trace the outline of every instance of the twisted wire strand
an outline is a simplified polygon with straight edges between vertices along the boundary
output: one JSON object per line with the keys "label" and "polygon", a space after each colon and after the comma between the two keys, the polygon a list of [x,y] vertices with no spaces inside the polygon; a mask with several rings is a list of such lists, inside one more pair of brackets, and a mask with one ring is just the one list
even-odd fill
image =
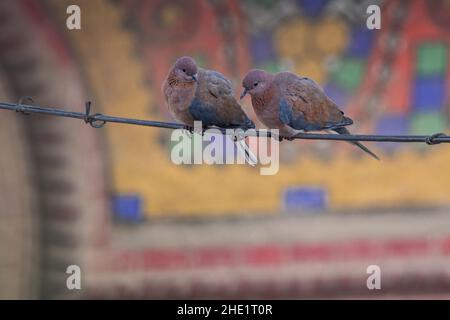
{"label": "twisted wire strand", "polygon": [[[185,125],[178,123],[156,121],[110,116],[99,113],[91,114],[91,102],[86,102],[85,113],[81,112],[67,111],[60,108],[52,108],[33,105],[28,105],[21,103],[25,99],[32,101],[31,97],[23,97],[16,104],[12,103],[0,102],[0,109],[16,111],[26,115],[35,114],[40,114],[84,120],[88,124],[95,128],[101,128],[107,123],[115,123],[173,129],[188,129]],[[437,133],[430,135],[376,135],[354,134],[344,134],[340,135],[334,134],[308,133],[300,133],[291,138],[297,139],[312,140],[354,141],[394,142],[401,143],[406,143],[421,142],[429,145],[433,145],[441,143],[450,143],[450,136],[443,133]],[[271,132],[265,129],[252,129],[244,132],[244,136],[256,136],[271,137]],[[230,132],[223,128],[211,127],[225,134],[230,134]]]}

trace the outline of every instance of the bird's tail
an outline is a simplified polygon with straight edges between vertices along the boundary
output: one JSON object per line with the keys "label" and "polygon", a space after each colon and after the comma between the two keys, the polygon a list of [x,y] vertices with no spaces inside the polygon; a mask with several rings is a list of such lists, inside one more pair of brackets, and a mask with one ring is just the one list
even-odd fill
{"label": "bird's tail", "polygon": [[250,165],[255,167],[258,162],[258,159],[250,149],[248,145],[247,144],[245,139],[242,139],[235,142],[237,148],[245,158],[246,162]]}
{"label": "bird's tail", "polygon": [[[350,141],[348,142],[355,145],[370,155],[374,158],[378,160],[380,160],[380,158],[374,153],[361,143],[357,141]],[[350,134],[350,133],[347,128],[343,127],[339,127],[332,130],[339,134]]]}

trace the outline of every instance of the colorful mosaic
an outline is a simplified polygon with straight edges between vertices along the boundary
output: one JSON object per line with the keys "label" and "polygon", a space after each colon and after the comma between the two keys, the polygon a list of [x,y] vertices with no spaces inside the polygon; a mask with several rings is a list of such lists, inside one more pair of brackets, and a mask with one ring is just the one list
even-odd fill
{"label": "colorful mosaic", "polygon": [[[95,8],[102,25],[92,17],[83,18],[91,33],[80,33],[73,40],[86,70],[91,89],[95,92],[105,112],[127,116],[171,120],[160,92],[160,86],[169,67],[178,55],[193,55],[203,67],[217,69],[231,78],[239,92],[241,78],[250,68],[257,67],[271,71],[290,70],[316,80],[325,90],[356,122],[352,129],[354,133],[419,134],[444,131],[448,128],[449,78],[450,6],[447,1],[333,1],[321,0],[255,1],[152,1],[128,0],[119,1],[78,1],[88,8]],[[137,128],[126,130],[110,128],[107,135],[110,142],[112,182],[115,195],[114,206],[118,215],[129,220],[163,216],[253,214],[336,209],[434,205],[449,202],[448,196],[438,190],[448,190],[450,186],[446,160],[450,155],[446,148],[428,148],[426,155],[421,147],[403,144],[371,144],[384,159],[378,164],[344,143],[298,141],[281,145],[282,168],[275,177],[260,177],[258,172],[243,166],[176,166],[170,163],[169,131]],[[368,30],[366,26],[367,4],[379,4],[382,9],[382,30]],[[440,179],[430,177],[430,162]],[[88,49],[96,48],[99,56],[89,57]],[[250,105],[246,100],[245,109],[254,118]],[[102,74],[107,68],[112,74]],[[429,163],[425,168],[425,157]]]}

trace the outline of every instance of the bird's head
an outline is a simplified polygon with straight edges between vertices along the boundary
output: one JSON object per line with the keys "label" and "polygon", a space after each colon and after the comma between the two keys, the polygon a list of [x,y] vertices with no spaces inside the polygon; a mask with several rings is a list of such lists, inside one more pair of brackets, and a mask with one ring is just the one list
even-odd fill
{"label": "bird's head", "polygon": [[178,58],[174,66],[173,71],[176,77],[180,80],[184,82],[192,82],[197,81],[197,72],[198,72],[196,63],[194,59],[190,57],[186,56],[185,56]]}
{"label": "bird's head", "polygon": [[243,99],[247,93],[253,96],[257,96],[263,94],[270,84],[271,76],[272,75],[262,70],[254,69],[250,70],[244,78],[242,84],[244,90],[240,98]]}

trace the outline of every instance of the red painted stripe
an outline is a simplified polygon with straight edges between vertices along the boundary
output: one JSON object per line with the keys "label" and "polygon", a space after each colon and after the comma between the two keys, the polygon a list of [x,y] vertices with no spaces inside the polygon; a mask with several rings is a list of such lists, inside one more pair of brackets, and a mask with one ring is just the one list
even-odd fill
{"label": "red painted stripe", "polygon": [[67,45],[66,41],[63,36],[58,30],[66,27],[65,23],[57,27],[53,22],[45,11],[42,5],[39,1],[31,0],[21,0],[20,3],[23,10],[28,16],[33,24],[42,32],[43,36],[56,54],[62,64],[68,64],[72,60],[70,52]]}
{"label": "red painted stripe", "polygon": [[337,242],[278,244],[271,244],[234,247],[206,247],[190,249],[146,249],[138,251],[124,251],[113,253],[107,264],[102,266],[102,270],[120,271],[127,270],[166,270],[198,268],[229,267],[258,267],[279,266],[294,263],[358,260],[368,259],[418,257],[435,256],[450,256],[450,235],[440,239],[418,238],[389,239],[379,240],[359,239]]}

